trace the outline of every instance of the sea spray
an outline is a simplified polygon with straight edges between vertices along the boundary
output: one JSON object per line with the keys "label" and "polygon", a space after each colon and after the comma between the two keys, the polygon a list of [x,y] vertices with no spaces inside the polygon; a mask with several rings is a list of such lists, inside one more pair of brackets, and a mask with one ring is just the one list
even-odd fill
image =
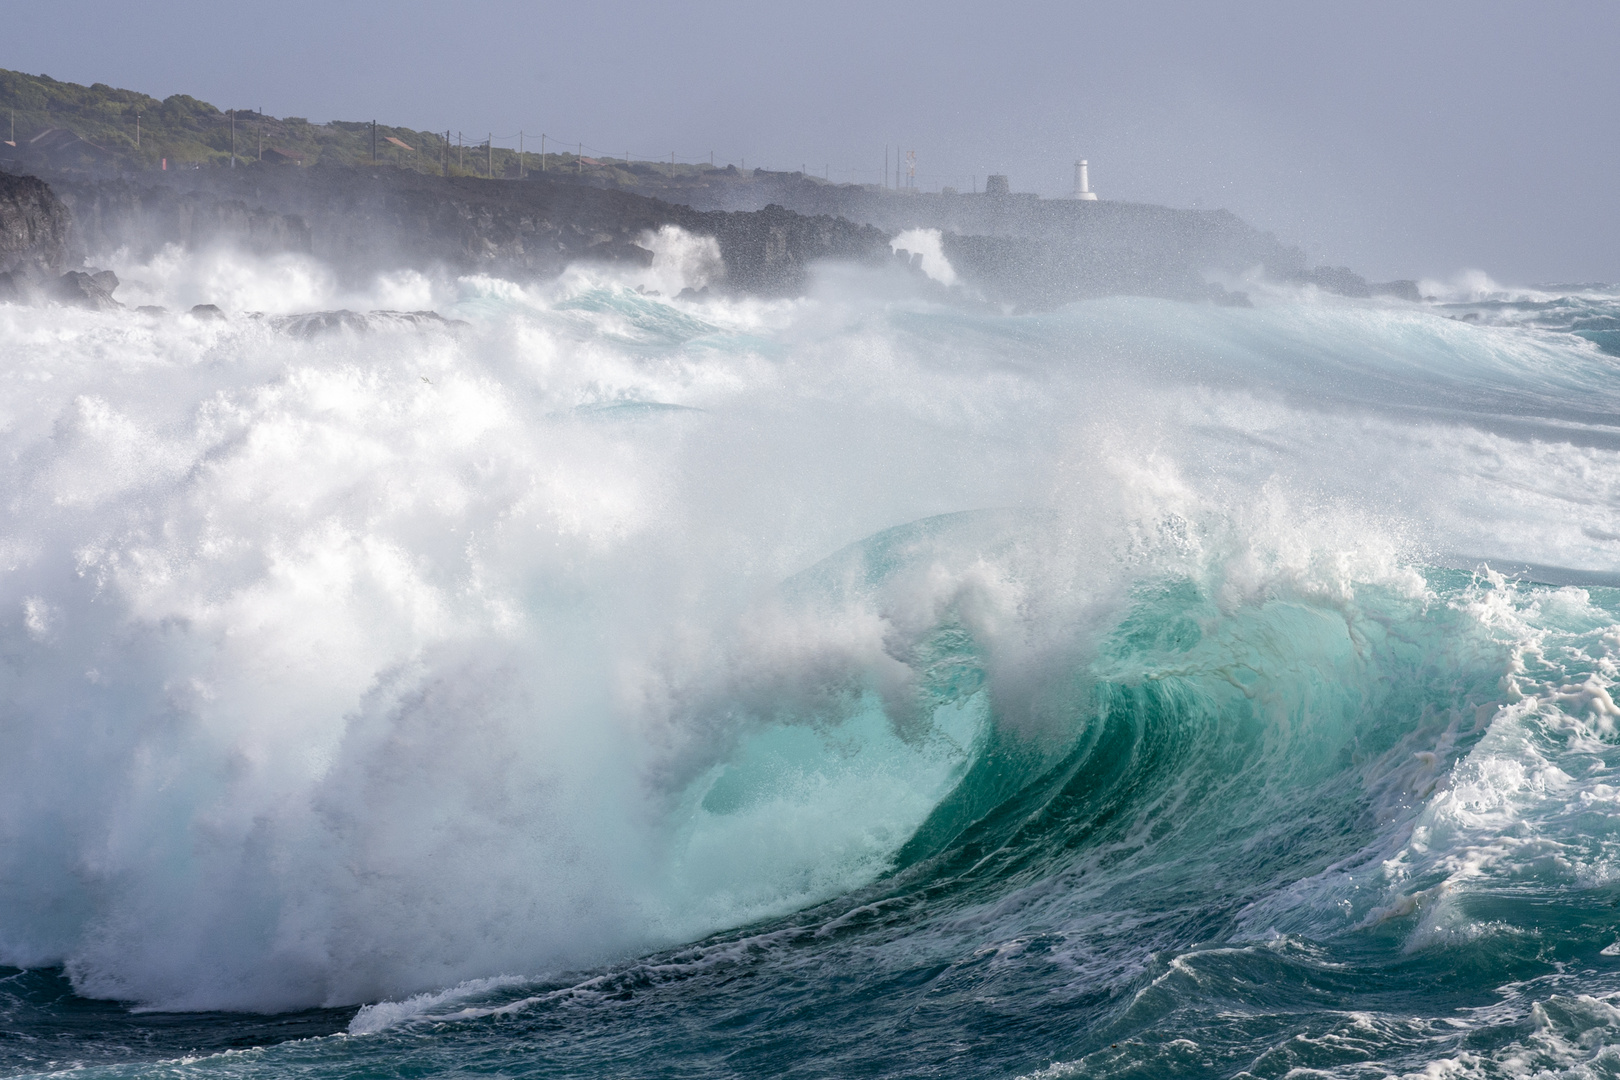
{"label": "sea spray", "polygon": [[[1617,594],[1613,361],[1573,325],[1613,296],[1455,298],[1429,306],[1276,291],[1248,310],[1119,297],[1023,317],[987,312],[900,271],[832,270],[801,300],[728,299],[702,244],[671,235],[649,269],[611,273],[581,265],[548,286],[407,272],[346,293],[314,265],[277,297],[278,263],[234,256],[118,269],[158,304],[225,298],[229,319],[0,307],[4,513],[0,614],[0,963],[63,967],[77,992],[162,1008],[274,1010],[393,1001],[325,1023],[365,1039],[319,1040],[171,1068],[222,1071],[439,1068],[523,1044],[519,1072],[596,1068],[615,1045],[665,1060],[711,1060],[742,1016],[765,1017],[760,1061],[810,1054],[832,1071],[1162,1075],[1168,1071],[1415,1070],[1441,1057],[1484,1073],[1516,1054],[1562,1069],[1602,1052],[1616,924],[1609,895]],[[337,307],[361,313],[325,332],[292,335],[274,316]],[[1502,575],[1513,564],[1558,574],[1547,586]],[[443,321],[362,314],[421,305]],[[15,1070],[71,1059],[22,1050]]]}

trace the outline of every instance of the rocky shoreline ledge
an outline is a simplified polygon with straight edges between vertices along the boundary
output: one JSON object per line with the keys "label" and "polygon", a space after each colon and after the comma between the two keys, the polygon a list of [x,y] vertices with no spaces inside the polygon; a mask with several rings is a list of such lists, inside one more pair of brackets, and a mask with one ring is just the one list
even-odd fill
{"label": "rocky shoreline ledge", "polygon": [[117,277],[86,265],[117,251],[141,260],[172,244],[190,252],[225,246],[260,254],[295,252],[313,255],[353,282],[403,267],[489,273],[520,281],[547,280],[577,262],[648,265],[654,256],[642,243],[647,234],[667,225],[716,240],[724,268],[724,290],[763,296],[795,295],[806,287],[810,266],[827,260],[877,266],[914,257],[892,251],[891,240],[905,229],[940,228],[943,250],[970,296],[1020,310],[1046,308],[1089,297],[1120,293],[1244,305],[1248,298],[1209,280],[1260,271],[1273,280],[1307,282],[1354,297],[1384,292],[1417,300],[1412,282],[1373,285],[1342,267],[1306,270],[1303,254],[1227,214],[1118,203],[1081,203],[1025,197],[931,200],[885,210],[878,225],[857,206],[820,206],[827,194],[812,190],[815,213],[773,203],[757,209],[702,209],[631,192],[569,182],[556,176],[510,180],[440,177],[394,168],[251,169],[89,176],[0,176],[0,302],[54,302],[104,309],[116,307]]}

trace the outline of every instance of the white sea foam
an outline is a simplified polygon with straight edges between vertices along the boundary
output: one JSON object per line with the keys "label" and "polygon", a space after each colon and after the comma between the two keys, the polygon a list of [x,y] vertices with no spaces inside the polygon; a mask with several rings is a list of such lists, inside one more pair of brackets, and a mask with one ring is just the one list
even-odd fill
{"label": "white sea foam", "polygon": [[[1550,372],[1607,402],[1587,353],[1529,331],[1481,331],[1398,306],[1322,303],[1244,311],[1115,298],[1028,320],[955,313],[837,274],[799,301],[672,298],[718,280],[713,250],[687,236],[659,235],[651,267],[624,273],[578,268],[547,286],[398,275],[349,292],[317,265],[214,255],[200,263],[160,255],[125,286],[162,303],[221,302],[228,322],[0,306],[0,447],[10,465],[0,483],[0,963],[65,963],[82,991],[170,1007],[270,1008],[395,998],[501,974],[561,971],[781,912],[871,880],[960,775],[987,723],[982,697],[932,713],[915,705],[929,635],[948,622],[974,639],[1007,725],[1057,725],[1040,689],[1069,674],[1140,575],[1207,574],[1226,612],[1287,592],[1353,613],[1358,587],[1412,588],[1411,556],[1446,550],[1612,572],[1620,514],[1581,495],[1594,477],[1620,476],[1617,451],[1492,430],[1450,383],[1456,371],[1506,395]],[[1046,525],[936,529],[870,583],[851,568],[789,597],[778,585],[850,543],[933,515],[1006,506],[1044,508]],[[241,312],[428,305],[466,326],[388,323],[297,339]],[[1477,789],[1515,790],[1506,775],[1479,771]]]}
{"label": "white sea foam", "polygon": [[348,1031],[354,1035],[372,1034],[406,1023],[426,1018],[442,1021],[489,1015],[494,1008],[511,1008],[511,1003],[480,1008],[474,1003],[524,985],[528,980],[508,976],[470,980],[444,990],[417,994],[402,1000],[377,1002],[362,1007],[349,1024]]}
{"label": "white sea foam", "polygon": [[910,229],[897,234],[889,243],[893,251],[906,253],[918,258],[918,267],[931,279],[945,286],[954,285],[958,280],[956,272],[944,253],[942,233],[937,229]]}

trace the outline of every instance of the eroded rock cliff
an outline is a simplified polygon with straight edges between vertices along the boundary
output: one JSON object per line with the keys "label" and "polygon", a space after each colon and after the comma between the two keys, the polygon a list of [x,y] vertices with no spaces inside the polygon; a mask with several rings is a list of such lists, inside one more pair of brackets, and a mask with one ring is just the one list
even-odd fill
{"label": "eroded rock cliff", "polygon": [[32,276],[58,275],[75,264],[73,218],[68,208],[44,181],[32,176],[16,176],[0,172],[0,272],[19,271]]}
{"label": "eroded rock cliff", "polygon": [[640,243],[648,232],[670,224],[717,239],[731,288],[760,293],[787,293],[801,288],[809,265],[823,259],[880,261],[889,257],[886,232],[829,216],[805,216],[774,207],[747,213],[702,212],[629,193],[558,182],[447,179],[390,169],[288,169],[156,178],[150,176],[93,181],[64,177],[55,180],[91,252],[129,251],[143,257],[171,243],[193,251],[219,243],[261,253],[286,251],[311,253],[343,272],[361,276],[405,266],[488,272],[521,279],[551,276],[577,260],[646,262],[652,256]]}

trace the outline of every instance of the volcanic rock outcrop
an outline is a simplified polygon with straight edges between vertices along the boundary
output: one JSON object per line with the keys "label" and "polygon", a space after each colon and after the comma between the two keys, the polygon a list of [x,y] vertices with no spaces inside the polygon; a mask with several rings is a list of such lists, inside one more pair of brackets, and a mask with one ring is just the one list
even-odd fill
{"label": "volcanic rock outcrop", "polygon": [[[80,251],[149,257],[170,244],[192,252],[219,245],[261,254],[287,252],[314,255],[353,282],[403,267],[492,274],[517,280],[550,278],[577,261],[648,264],[647,235],[667,225],[716,240],[727,290],[766,295],[791,295],[804,289],[811,265],[825,260],[881,265],[891,260],[890,238],[906,229],[939,229],[943,251],[971,297],[1024,309],[1052,307],[1085,297],[1126,294],[1244,304],[1248,298],[1210,282],[1258,271],[1275,280],[1305,283],[1354,296],[1416,293],[1410,282],[1376,286],[1339,267],[1306,271],[1303,254],[1223,211],[1194,211],[1125,203],[1040,200],[1032,196],[903,196],[861,189],[761,184],[800,203],[720,210],[701,205],[715,194],[694,186],[696,207],[549,174],[505,180],[435,176],[392,167],[254,168],[92,176],[76,173],[50,177],[51,187],[34,178],[4,177],[0,193],[0,253],[31,277],[0,281],[0,299],[18,299],[77,264]],[[61,279],[46,292],[58,301],[105,308],[112,290]]]}
{"label": "volcanic rock outcrop", "polygon": [[310,253],[344,273],[358,277],[406,266],[492,273],[519,279],[548,278],[578,260],[647,263],[652,254],[638,243],[648,233],[668,224],[718,240],[730,288],[765,294],[790,293],[802,288],[809,265],[822,260],[882,261],[889,257],[886,232],[833,217],[800,215],[775,207],[749,213],[703,212],[628,193],[562,182],[444,179],[395,169],[242,170],[234,175],[201,174],[169,180],[146,175],[111,179],[53,178],[92,252],[125,249],[144,257],[171,243],[193,251],[220,243],[260,253]]}
{"label": "volcanic rock outcrop", "polygon": [[77,263],[72,250],[73,224],[69,210],[45,182],[37,178],[0,173],[0,301],[24,302],[39,298],[41,283],[61,273],[69,266]]}

